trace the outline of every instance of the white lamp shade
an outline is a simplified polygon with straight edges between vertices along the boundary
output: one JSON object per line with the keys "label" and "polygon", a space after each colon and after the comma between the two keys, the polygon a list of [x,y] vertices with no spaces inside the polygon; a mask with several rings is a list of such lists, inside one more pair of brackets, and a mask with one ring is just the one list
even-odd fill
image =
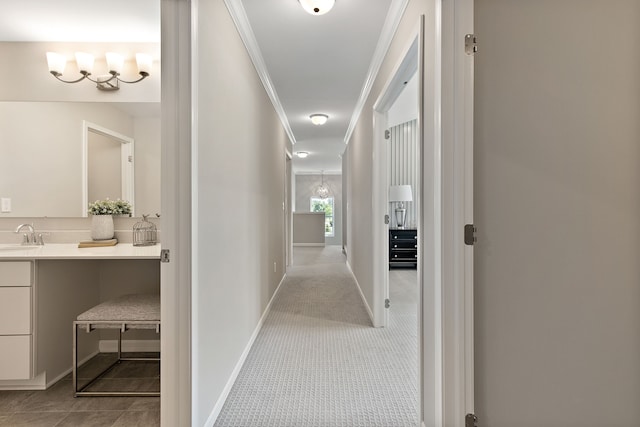
{"label": "white lamp shade", "polygon": [[335,4],[335,0],[299,0],[300,3],[304,10],[313,15],[322,15],[328,12]]}
{"label": "white lamp shade", "polygon": [[108,70],[111,73],[121,74],[123,70],[124,61],[124,57],[118,53],[110,52],[105,53]]}
{"label": "white lamp shade", "polygon": [[394,186],[389,186],[389,202],[400,202],[411,201],[413,200],[411,186],[409,185],[398,185]]}
{"label": "white lamp shade", "polygon": [[311,122],[315,125],[322,125],[326,123],[328,119],[328,115],[324,114],[312,114],[314,115],[310,115]]}
{"label": "white lamp shade", "polygon": [[144,73],[149,74],[151,73],[152,63],[152,59],[150,55],[142,53],[137,53],[136,56],[136,60],[139,74],[140,73]]}
{"label": "white lamp shade", "polygon": [[89,74],[93,72],[94,59],[93,55],[87,53],[81,52],[76,52],[75,57],[76,55],[76,60],[79,71],[83,71],[89,73]]}
{"label": "white lamp shade", "polygon": [[66,58],[62,55],[55,52],[48,52],[46,53],[49,72],[58,74],[63,75],[66,64]]}

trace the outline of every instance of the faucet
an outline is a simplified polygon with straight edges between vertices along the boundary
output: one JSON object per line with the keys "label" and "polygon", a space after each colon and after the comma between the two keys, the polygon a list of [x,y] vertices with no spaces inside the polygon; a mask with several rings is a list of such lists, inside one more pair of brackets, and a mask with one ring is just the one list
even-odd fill
{"label": "faucet", "polygon": [[18,233],[22,232],[23,228],[28,228],[28,233],[23,233],[23,238],[22,245],[28,245],[32,244],[39,245],[44,245],[42,233],[36,234],[33,224],[25,224],[27,223],[19,225],[16,229],[14,233]]}

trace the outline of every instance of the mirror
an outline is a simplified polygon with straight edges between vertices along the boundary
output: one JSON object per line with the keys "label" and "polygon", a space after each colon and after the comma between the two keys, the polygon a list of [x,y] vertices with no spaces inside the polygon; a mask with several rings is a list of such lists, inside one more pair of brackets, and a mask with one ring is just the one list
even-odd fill
{"label": "mirror", "polygon": [[133,179],[134,173],[133,157],[134,149],[134,139],[111,130],[86,121],[83,121],[83,151],[85,155],[83,161],[83,206],[87,206],[91,202],[108,198],[112,200],[122,199],[128,201],[132,206],[132,216],[135,216],[135,203]]}
{"label": "mirror", "polygon": [[[160,212],[160,103],[8,102],[0,102],[0,196],[4,203],[0,217],[78,217],[87,215],[87,207],[89,200],[89,178],[92,174],[89,157],[90,137],[98,135],[119,139],[121,144],[133,149],[132,153],[120,154],[122,166],[123,155],[132,160],[130,173],[120,169],[121,187],[128,185],[123,198],[131,196],[135,214]],[[110,180],[106,171],[98,171],[93,178]],[[6,213],[7,199],[11,208]],[[99,167],[105,165],[98,160]]]}

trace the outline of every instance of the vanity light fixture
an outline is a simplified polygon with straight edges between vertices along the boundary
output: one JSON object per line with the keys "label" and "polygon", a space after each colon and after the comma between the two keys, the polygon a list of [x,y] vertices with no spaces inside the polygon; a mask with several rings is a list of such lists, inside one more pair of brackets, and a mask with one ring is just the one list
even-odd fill
{"label": "vanity light fixture", "polygon": [[322,125],[326,123],[328,119],[328,115],[324,114],[313,114],[309,116],[311,120],[311,122],[315,125]]}
{"label": "vanity light fixture", "polygon": [[296,152],[297,157],[301,158],[305,158],[307,157],[309,153],[304,151],[298,151],[300,152]]}
{"label": "vanity light fixture", "polygon": [[66,64],[66,57],[60,54],[53,52],[46,52],[47,60],[50,73],[59,80],[65,83],[76,83],[86,79],[96,84],[99,90],[108,91],[114,91],[119,89],[119,83],[137,83],[149,76],[152,66],[152,59],[150,55],[141,53],[136,53],[136,59],[138,70],[140,77],[136,80],[124,80],[119,77],[123,69],[124,63],[124,57],[119,54],[111,52],[106,53],[106,61],[109,74],[99,75],[94,79],[90,77],[92,75],[95,56],[87,53],[79,52],[75,53],[77,67],[82,76],[75,80],[65,80],[61,78],[64,72]]}
{"label": "vanity light fixture", "polygon": [[310,14],[315,15],[322,15],[330,11],[333,7],[335,3],[335,0],[298,0],[304,10]]}

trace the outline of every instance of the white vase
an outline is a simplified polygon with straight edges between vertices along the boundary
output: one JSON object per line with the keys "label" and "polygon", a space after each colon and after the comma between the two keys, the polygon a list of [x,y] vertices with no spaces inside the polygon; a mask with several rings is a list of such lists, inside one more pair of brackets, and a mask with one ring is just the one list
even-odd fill
{"label": "white vase", "polygon": [[92,215],[91,232],[91,238],[94,240],[106,240],[114,238],[114,225],[112,215]]}

